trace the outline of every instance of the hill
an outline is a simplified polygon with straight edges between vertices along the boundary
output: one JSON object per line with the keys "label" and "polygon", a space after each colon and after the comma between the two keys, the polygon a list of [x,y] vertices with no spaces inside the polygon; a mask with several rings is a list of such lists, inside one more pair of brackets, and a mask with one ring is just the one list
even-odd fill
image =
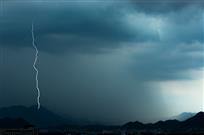
{"label": "hill", "polygon": [[184,121],[196,115],[196,113],[186,112],[184,112],[176,116],[171,117],[170,119],[174,120],[175,119],[179,121]]}
{"label": "hill", "polygon": [[204,112],[200,112],[198,113],[194,116],[195,117],[190,118],[183,122],[182,123],[182,127],[185,128],[200,129],[204,129]]}
{"label": "hill", "polygon": [[0,118],[9,118],[13,119],[20,118],[24,119],[29,122],[39,127],[52,127],[58,125],[64,124],[68,124],[69,122],[69,120],[63,118],[57,114],[43,107],[42,106],[39,110],[35,107],[37,106],[26,107],[22,106],[12,106],[10,107],[5,107],[0,109]]}
{"label": "hill", "polygon": [[175,132],[182,131],[204,131],[204,112],[199,112],[194,116],[184,121],[173,120],[161,121],[156,122],[156,123],[145,124],[135,121],[137,122],[129,122],[122,126],[121,128],[124,129],[141,130],[154,131],[152,130],[163,131]]}

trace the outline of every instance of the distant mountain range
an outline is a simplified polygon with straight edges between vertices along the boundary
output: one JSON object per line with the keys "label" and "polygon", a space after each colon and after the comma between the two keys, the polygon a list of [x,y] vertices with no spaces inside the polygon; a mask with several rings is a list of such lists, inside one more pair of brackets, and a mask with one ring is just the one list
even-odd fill
{"label": "distant mountain range", "polygon": [[30,123],[39,127],[53,127],[61,125],[64,125],[75,124],[79,122],[79,120],[75,120],[71,118],[64,118],[61,116],[43,107],[42,107],[38,110],[36,106],[27,107],[23,106],[13,106],[9,107],[5,107],[0,109],[0,118],[7,118],[14,119],[21,118],[29,122]]}
{"label": "distant mountain range", "polygon": [[204,112],[200,112],[196,114],[190,114],[184,113],[179,116],[179,119],[182,115],[186,117],[184,118],[191,117],[186,120],[182,121],[177,120],[173,120],[159,121],[155,123],[144,124],[140,122],[136,121],[137,122],[130,122],[125,124],[121,126],[107,126],[99,125],[91,123],[87,123],[86,126],[82,124],[79,120],[76,120],[72,118],[65,118],[43,107],[42,107],[38,110],[36,106],[27,107],[21,106],[13,106],[9,107],[5,107],[0,109],[0,128],[11,127],[23,127],[33,125],[38,127],[47,128],[59,128],[63,129],[63,127],[67,127],[91,129],[94,130],[109,129],[118,128],[126,130],[138,130],[153,131],[157,130],[158,131],[183,131],[196,130],[200,130],[204,131]]}
{"label": "distant mountain range", "polygon": [[151,124],[144,124],[137,121],[135,122],[131,122],[127,123],[121,127],[122,129],[135,130],[145,130],[152,131],[150,130],[167,131],[171,131],[169,132],[178,131],[185,131],[194,130],[198,131],[200,130],[204,131],[204,112],[199,112],[194,116],[184,121],[173,120],[161,121]]}
{"label": "distant mountain range", "polygon": [[175,120],[175,119],[180,121],[184,121],[196,115],[196,113],[186,112],[184,112],[176,116],[171,117],[170,119]]}

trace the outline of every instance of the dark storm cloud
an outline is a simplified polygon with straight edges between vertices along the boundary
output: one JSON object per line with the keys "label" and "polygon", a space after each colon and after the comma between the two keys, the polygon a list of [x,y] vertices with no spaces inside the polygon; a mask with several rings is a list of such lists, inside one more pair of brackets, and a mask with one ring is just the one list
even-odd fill
{"label": "dark storm cloud", "polygon": [[135,8],[135,9],[139,11],[144,12],[151,14],[165,14],[171,12],[177,12],[186,8],[187,7],[191,6],[195,6],[204,7],[204,4],[202,0],[130,0],[131,6]]}
{"label": "dark storm cloud", "polygon": [[[29,47],[31,39],[30,34],[30,27],[33,20],[35,24],[35,33],[39,49],[45,51],[54,52],[75,51],[98,51],[105,48],[117,48],[121,42],[146,42],[151,41],[155,42],[159,41],[159,37],[157,31],[150,26],[151,20],[145,19],[146,18],[151,18],[158,17],[159,13],[164,14],[160,18],[170,17],[168,21],[171,22],[169,26],[165,26],[168,32],[166,36],[173,44],[178,40],[178,42],[183,42],[197,40],[202,40],[202,29],[200,29],[201,25],[199,17],[201,17],[200,14],[201,7],[197,3],[199,2],[183,2],[179,3],[175,2],[166,2],[162,1],[154,2],[157,4],[151,4],[152,2],[140,1],[134,2],[135,5],[130,2],[118,2],[114,3],[108,2],[100,3],[93,6],[83,3],[80,5],[74,2],[62,3],[48,2],[44,3],[32,2],[11,2],[5,2],[3,9],[0,33],[1,35],[1,44],[10,47],[15,47],[19,48],[24,47]],[[183,16],[181,17],[175,14],[171,15],[171,11],[180,3],[184,9],[183,14],[180,7],[179,14]],[[144,11],[148,10],[150,12],[157,11],[156,8],[167,10],[163,13],[160,10],[158,14],[150,15]],[[198,13],[197,17],[190,22],[190,18]],[[126,19],[128,15],[135,15],[135,18]],[[189,5],[199,9],[197,10],[189,8]],[[184,17],[187,12],[189,17]],[[144,13],[139,10],[143,9]],[[198,26],[194,24],[198,22]],[[169,10],[167,7],[168,4]]]}
{"label": "dark storm cloud", "polygon": [[[115,46],[117,42],[124,41],[138,40],[140,41],[149,40],[153,40],[157,38],[156,36],[150,33],[146,33],[139,29],[137,31],[133,31],[131,27],[128,27],[126,23],[123,19],[124,13],[119,10],[112,7],[103,6],[99,5],[94,8],[89,6],[85,6],[83,7],[75,5],[73,7],[68,5],[67,7],[62,5],[58,7],[51,5],[40,6],[32,5],[32,2],[28,4],[20,4],[18,3],[12,7],[11,11],[5,11],[2,18],[2,19],[6,21],[1,22],[2,29],[1,30],[1,45],[22,47],[29,46],[29,42],[31,39],[29,38],[30,30],[31,23],[33,18],[35,25],[35,32],[38,40],[42,40],[48,37],[50,41],[54,38],[58,45],[52,46],[52,42],[47,42],[39,45],[39,48],[45,51],[53,50],[58,49],[62,51],[67,50],[74,48],[87,47],[88,48],[93,47],[97,48],[106,47],[110,47]],[[59,36],[66,35],[64,39]],[[51,36],[56,35],[59,39]],[[7,6],[4,7],[6,10]],[[22,6],[26,6],[22,8]],[[12,40],[9,39],[12,38]]]}

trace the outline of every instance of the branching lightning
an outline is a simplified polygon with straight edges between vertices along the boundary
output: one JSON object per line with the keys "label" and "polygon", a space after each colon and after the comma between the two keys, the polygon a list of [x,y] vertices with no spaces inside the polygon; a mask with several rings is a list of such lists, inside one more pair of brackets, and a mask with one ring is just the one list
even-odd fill
{"label": "branching lightning", "polygon": [[34,26],[33,22],[32,25],[32,31],[31,29],[32,37],[32,44],[35,50],[35,58],[33,63],[33,67],[36,72],[35,76],[36,84],[37,94],[38,92],[37,99],[37,106],[39,110],[40,108],[40,92],[39,85],[38,76],[39,72],[37,67],[36,64],[38,60],[38,54],[39,52],[37,47],[35,43],[34,27]]}

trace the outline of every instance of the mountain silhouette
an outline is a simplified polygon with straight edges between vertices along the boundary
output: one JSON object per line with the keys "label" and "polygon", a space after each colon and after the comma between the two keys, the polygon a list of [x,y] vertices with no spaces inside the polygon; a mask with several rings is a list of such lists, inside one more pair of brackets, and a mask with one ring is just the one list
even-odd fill
{"label": "mountain silhouette", "polygon": [[152,125],[152,129],[158,129],[169,130],[167,131],[172,130],[176,128],[179,126],[180,126],[180,122],[177,120],[169,120],[165,121],[160,121]]}
{"label": "mountain silhouette", "polygon": [[[38,110],[36,106],[27,107],[23,106],[13,106],[9,107],[5,107],[0,109],[0,128],[9,128],[7,127],[14,128],[21,128],[32,124],[38,127],[44,127],[48,128],[57,127],[63,124],[66,128],[66,125],[74,125],[77,123],[72,119],[70,120],[59,115],[43,107],[42,107]],[[140,122],[136,121],[137,122],[129,122],[119,127],[122,129],[124,129],[131,130],[129,129],[137,130],[156,131],[154,130],[161,131],[175,132],[180,131],[187,131],[191,130],[198,131],[204,131],[204,112],[199,112],[194,116],[184,121],[173,120],[159,121],[155,123],[144,124]]]}
{"label": "mountain silhouette", "polygon": [[192,128],[196,129],[194,128],[199,129],[204,129],[204,112],[200,112],[198,113],[193,117],[188,119],[181,124],[183,124],[182,127]]}
{"label": "mountain silhouette", "polygon": [[127,124],[123,125],[122,129],[123,128],[126,129],[144,129],[145,128],[145,124],[144,124],[140,122],[136,121],[137,122],[128,122]]}
{"label": "mountain silhouette", "polygon": [[129,122],[125,124],[120,128],[124,129],[128,129],[143,130],[153,130],[170,131],[190,131],[188,130],[200,131],[200,130],[204,131],[204,112],[199,112],[194,116],[184,121],[172,120],[163,121],[159,121],[155,123],[144,124],[136,121],[137,122]]}
{"label": "mountain silhouette", "polygon": [[186,112],[184,112],[176,116],[171,117],[170,119],[175,120],[175,119],[180,121],[184,121],[196,115],[196,113]]}
{"label": "mountain silhouette", "polygon": [[65,119],[58,115],[59,114],[54,113],[43,107],[42,107],[38,110],[36,106],[27,107],[23,106],[12,106],[10,107],[5,107],[0,109],[0,118],[5,118],[7,117],[12,119],[21,118],[22,118],[31,123],[39,127],[50,127],[63,124],[66,124],[73,121],[71,120]]}

